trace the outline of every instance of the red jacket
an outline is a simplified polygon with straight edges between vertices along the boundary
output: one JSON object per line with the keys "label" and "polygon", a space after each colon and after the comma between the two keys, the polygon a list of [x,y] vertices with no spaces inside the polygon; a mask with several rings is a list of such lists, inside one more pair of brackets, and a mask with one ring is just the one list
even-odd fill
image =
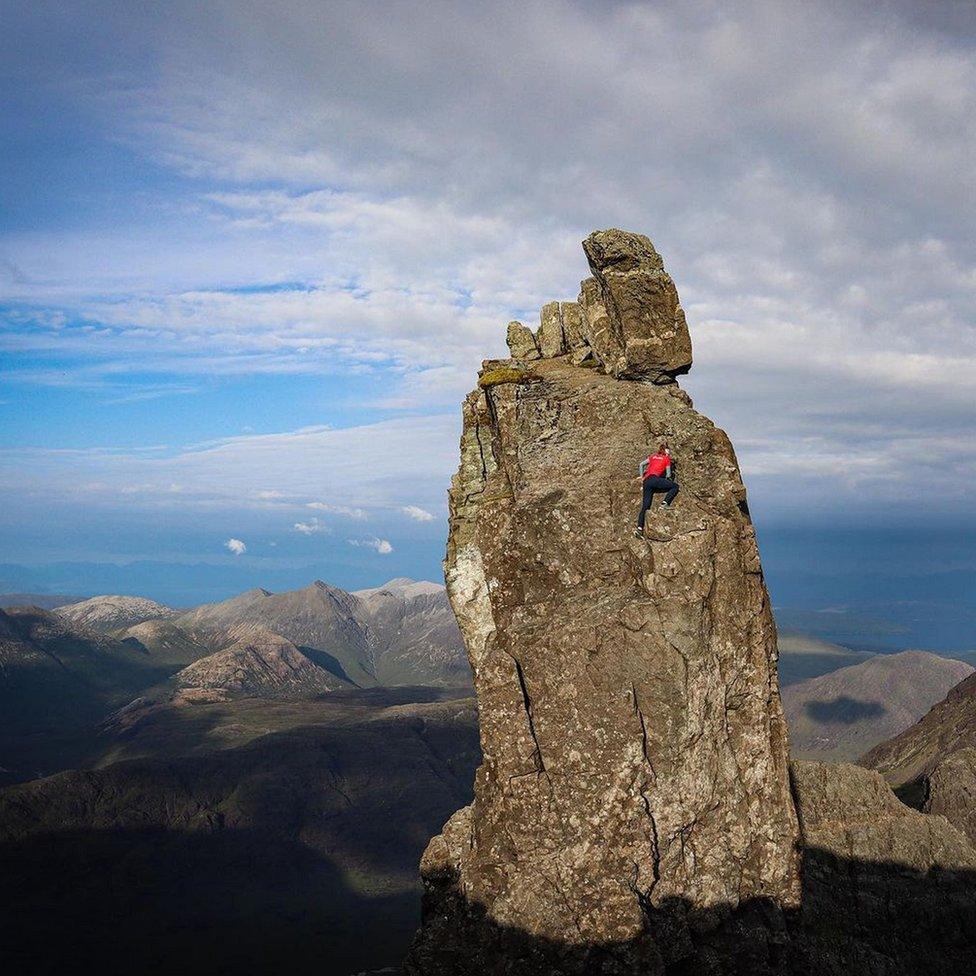
{"label": "red jacket", "polygon": [[673,463],[670,454],[666,453],[658,453],[648,457],[641,465],[642,470],[641,473],[644,480],[650,477],[663,477]]}

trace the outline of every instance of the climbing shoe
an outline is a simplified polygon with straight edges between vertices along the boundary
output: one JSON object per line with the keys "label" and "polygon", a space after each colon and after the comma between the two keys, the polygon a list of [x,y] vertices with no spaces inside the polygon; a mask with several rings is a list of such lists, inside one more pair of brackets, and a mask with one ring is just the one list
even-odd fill
{"label": "climbing shoe", "polygon": [[634,531],[634,537],[638,539],[644,539],[644,533],[642,529],[638,527]]}

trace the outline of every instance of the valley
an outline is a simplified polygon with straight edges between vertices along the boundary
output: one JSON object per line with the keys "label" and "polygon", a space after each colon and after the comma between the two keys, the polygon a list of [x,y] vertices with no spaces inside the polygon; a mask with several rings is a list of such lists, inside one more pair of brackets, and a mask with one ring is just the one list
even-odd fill
{"label": "valley", "polygon": [[[283,964],[293,973],[320,972],[327,957],[337,975],[398,965],[419,923],[420,890],[417,866],[425,845],[454,810],[469,802],[480,754],[477,717],[463,645],[442,586],[400,579],[350,594],[322,582],[277,595],[261,588],[215,604],[180,611],[139,597],[98,597],[57,608],[12,607],[0,612],[1,789],[0,794],[0,864],[10,882],[0,935],[14,964],[42,961],[49,972],[86,966],[104,973],[127,972],[136,953],[145,972],[209,972],[217,934],[219,965],[229,971],[266,971]],[[900,734],[972,669],[968,664],[918,652],[875,656],[795,632],[780,637],[780,675],[794,756],[850,760],[888,736]],[[925,770],[937,767],[932,746]]]}

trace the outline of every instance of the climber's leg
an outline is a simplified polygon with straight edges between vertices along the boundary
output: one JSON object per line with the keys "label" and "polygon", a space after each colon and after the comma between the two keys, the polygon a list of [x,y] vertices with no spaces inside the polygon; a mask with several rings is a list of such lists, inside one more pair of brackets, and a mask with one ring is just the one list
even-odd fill
{"label": "climber's leg", "polygon": [[667,491],[664,502],[664,505],[669,506],[672,504],[679,491],[679,487],[676,482],[672,481],[669,479],[662,479],[669,482],[670,486]]}
{"label": "climber's leg", "polygon": [[637,528],[638,532],[642,532],[644,527],[646,513],[652,504],[655,491],[653,485],[649,483],[656,479],[650,478],[644,481],[642,492],[642,503],[637,522]]}

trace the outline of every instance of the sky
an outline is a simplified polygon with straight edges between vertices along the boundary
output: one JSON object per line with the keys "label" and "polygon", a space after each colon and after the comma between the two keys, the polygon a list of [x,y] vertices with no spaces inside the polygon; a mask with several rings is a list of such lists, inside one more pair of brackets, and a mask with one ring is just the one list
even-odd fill
{"label": "sky", "polygon": [[[504,355],[504,324],[514,317],[534,324],[544,301],[574,298],[587,269],[579,243],[593,229],[615,225],[649,234],[678,285],[695,345],[695,367],[683,381],[699,408],[730,433],[739,455],[775,601],[816,611],[905,605],[933,592],[968,614],[976,600],[972,486],[976,472],[976,13],[971,2],[410,3],[0,3],[0,585],[81,593],[128,588],[184,604],[254,585],[289,586],[319,576],[346,587],[372,585],[397,574],[438,579],[446,532],[446,487],[457,460],[459,407],[482,358]],[[949,641],[976,647],[961,622]]]}

